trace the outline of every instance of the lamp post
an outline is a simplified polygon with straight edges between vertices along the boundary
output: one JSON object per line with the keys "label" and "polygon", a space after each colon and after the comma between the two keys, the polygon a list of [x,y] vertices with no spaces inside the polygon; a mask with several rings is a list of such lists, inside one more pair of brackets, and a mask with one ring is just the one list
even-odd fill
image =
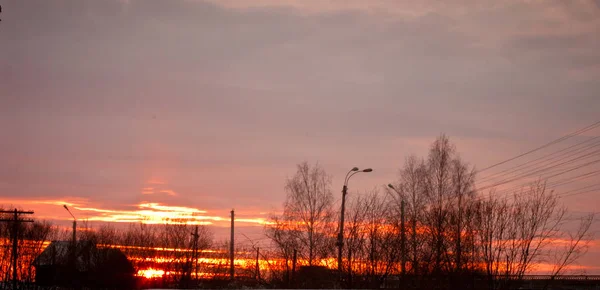
{"label": "lamp post", "polygon": [[342,275],[342,259],[344,231],[344,226],[345,204],[345,198],[347,194],[347,187],[349,179],[354,175],[360,172],[370,172],[374,171],[370,168],[368,168],[360,171],[358,167],[353,167],[346,175],[342,191],[342,200],[341,209],[340,222],[338,238],[337,247],[338,245],[338,271],[341,279]]}
{"label": "lamp post", "polygon": [[388,187],[395,191],[397,193],[401,200],[401,254],[401,275],[404,276],[406,271],[405,266],[406,262],[405,253],[406,249],[405,248],[405,239],[406,241],[405,232],[405,203],[404,199],[401,194],[392,184],[388,184]]}
{"label": "lamp post", "polygon": [[72,213],[70,211],[67,206],[68,205],[63,205],[63,206],[69,213],[73,218],[73,228],[72,235],[73,233],[72,241],[74,248],[76,245],[76,219]]}
{"label": "lamp post", "polygon": [[76,262],[77,256],[76,251],[77,247],[76,240],[76,219],[67,206],[68,205],[63,205],[63,206],[69,213],[73,218],[72,242],[70,254],[71,256],[72,270],[74,274],[76,270]]}

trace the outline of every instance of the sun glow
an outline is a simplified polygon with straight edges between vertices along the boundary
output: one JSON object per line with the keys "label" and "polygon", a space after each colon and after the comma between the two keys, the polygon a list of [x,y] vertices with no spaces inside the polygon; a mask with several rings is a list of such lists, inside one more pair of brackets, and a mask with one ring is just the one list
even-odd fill
{"label": "sun glow", "polygon": [[[112,210],[99,208],[78,206],[73,207],[80,211],[93,213],[86,218],[91,221],[116,222],[154,224],[162,224],[166,223],[177,224],[204,225],[211,225],[217,222],[221,222],[225,223],[229,221],[229,217],[212,216],[207,214],[207,211],[191,207],[177,206],[172,206],[159,203],[149,202],[143,202],[136,205],[137,209],[133,210]],[[238,222],[263,225],[269,222],[262,218],[241,218],[235,220]]]}
{"label": "sun glow", "polygon": [[148,279],[155,278],[159,278],[166,274],[164,270],[160,270],[149,268],[151,269],[142,269],[138,270],[137,275],[137,276],[144,277]]}
{"label": "sun glow", "polygon": [[[79,211],[75,213],[78,219],[97,222],[137,223],[150,224],[179,224],[228,226],[230,219],[228,216],[218,216],[209,214],[206,210],[188,206],[169,205],[162,203],[146,201],[131,205],[121,205],[119,209],[111,208],[107,208],[91,204],[89,200],[77,198],[68,198],[52,200],[39,199],[21,200],[6,199],[0,198],[0,203],[28,205],[27,209],[34,210],[38,218],[45,219],[71,220],[71,218],[62,207],[66,204],[69,208]],[[270,224],[268,219],[252,216],[252,214],[237,217],[236,222],[261,226]],[[145,191],[151,187],[146,187]]]}

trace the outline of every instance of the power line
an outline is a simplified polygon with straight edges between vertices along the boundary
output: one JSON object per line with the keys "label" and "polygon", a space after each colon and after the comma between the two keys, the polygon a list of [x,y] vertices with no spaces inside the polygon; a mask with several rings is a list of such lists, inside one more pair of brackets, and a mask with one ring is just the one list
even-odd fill
{"label": "power line", "polygon": [[[590,185],[584,187],[569,191],[566,192],[558,195],[557,196],[561,197],[565,197],[587,193],[600,190],[600,183],[596,184]],[[595,187],[599,187],[598,188],[594,188]],[[592,188],[594,189],[589,189],[590,188]],[[581,191],[583,190],[585,190],[585,191]],[[584,189],[588,189],[588,190],[587,190]]]}
{"label": "power line", "polygon": [[[488,185],[478,189],[479,190],[483,190],[506,184],[511,182],[543,172],[549,169],[555,168],[572,162],[586,157],[592,156],[596,153],[600,152],[600,149],[582,156],[580,156],[575,158],[561,163],[559,164],[544,168],[535,170],[534,171],[530,171],[520,176],[508,179],[505,179],[494,184]],[[580,168],[594,164],[600,161],[600,159],[587,163],[582,166],[575,168]],[[549,177],[545,179],[556,176],[563,174],[563,173],[557,175],[553,175]],[[573,170],[569,170],[568,173]]]}
{"label": "power line", "polygon": [[[554,152],[516,166],[491,175],[483,179],[491,180],[493,176],[503,174],[499,176],[504,176],[517,171],[521,171],[534,165],[547,162],[553,160],[554,161],[546,164],[541,168],[533,168],[525,172],[504,179],[493,184],[479,188],[473,183],[474,190],[479,192],[525,178],[537,174],[543,173],[544,179],[548,179],[568,173],[600,162],[600,158],[583,164],[579,164],[565,169],[563,166],[569,164],[595,157],[594,154],[600,153],[600,149],[583,155],[576,156],[600,145],[600,142],[588,144],[578,149],[574,149],[577,147],[592,141],[597,140],[600,136],[596,136]],[[474,173],[480,173],[530,154],[591,130],[600,126],[600,121],[597,122],[554,140],[543,145],[516,156],[489,166]],[[584,179],[596,175],[600,170],[588,172],[572,178],[556,181],[550,184],[544,183],[545,189],[556,187],[576,181],[579,178]],[[533,182],[528,182],[522,185],[508,189],[503,190],[502,192],[507,192],[511,191],[515,188],[522,187]],[[481,195],[473,198],[473,201],[482,200],[492,196],[485,196]],[[441,197],[441,201],[446,201],[455,198],[454,196]],[[575,157],[561,163],[557,164],[556,163],[574,156]],[[545,160],[544,159],[556,154],[561,154]],[[528,191],[522,191],[518,194],[526,193]],[[554,159],[565,156],[557,160]],[[506,200],[509,196],[504,197]],[[544,175],[553,174],[549,176]]]}
{"label": "power line", "polygon": [[567,184],[584,179],[600,174],[600,170],[595,170],[597,171],[588,172],[581,175],[570,178],[566,178],[562,180],[556,181],[551,184],[552,188],[554,188]]}
{"label": "power line", "polygon": [[[535,169],[522,173],[521,177],[527,177],[533,174],[542,173],[551,169],[556,168],[559,170],[561,170],[560,166],[564,165],[577,161],[581,159],[586,159],[591,157],[596,153],[600,153],[600,150],[596,150],[596,151],[580,156],[574,158],[566,161],[562,163],[551,166],[548,166],[565,159],[566,158],[562,158],[554,161],[548,164],[540,169]],[[547,174],[558,171],[556,170],[545,173]],[[518,179],[519,175],[516,175],[517,179]],[[508,179],[504,179],[502,182],[507,180]],[[514,181],[515,177],[513,177]]]}
{"label": "power line", "polygon": [[[516,172],[540,163],[544,163],[545,161],[549,161],[569,153],[578,153],[587,150],[596,146],[600,145],[600,141],[590,144],[578,149],[565,152],[567,150],[572,149],[586,143],[594,140],[600,138],[600,135],[595,137],[591,138],[584,141],[543,156],[533,160],[524,163],[514,167],[509,168],[494,174],[482,178],[477,182],[481,183],[487,181]],[[544,160],[546,158],[562,152],[564,153],[548,159]]]}
{"label": "power line", "polygon": [[[547,179],[564,174],[586,166],[600,162],[600,159],[593,161],[574,167],[564,171],[553,175],[546,178]],[[515,193],[514,197],[515,197],[519,194],[522,194],[528,192],[526,191],[522,191],[518,193]],[[482,196],[475,199],[474,200],[476,201],[478,200],[482,200],[487,197]],[[509,196],[508,195],[504,195],[506,196],[502,199],[506,200]],[[579,194],[584,194],[582,193],[576,193]],[[576,194],[571,194],[574,195]]]}
{"label": "power line", "polygon": [[[594,170],[596,171],[587,172],[578,176],[568,177],[547,183],[547,187],[556,187],[576,181],[577,178],[583,179],[591,177],[598,174],[600,170]],[[554,166],[555,170],[548,170],[553,168],[547,168],[538,173],[544,172],[537,179],[549,179],[549,175],[563,171],[566,169],[562,167],[558,165]],[[495,192],[498,194],[514,190],[527,185],[533,181],[526,181],[526,182],[507,188]],[[523,178],[528,177],[533,174],[523,175]]]}
{"label": "power line", "polygon": [[477,171],[477,173],[480,173],[496,167],[514,160],[527,155],[535,152],[550,146],[568,139],[574,136],[576,136],[600,126],[600,121],[596,122],[574,132],[561,137],[543,145],[516,156],[508,159],[489,166]]}
{"label": "power line", "polygon": [[[596,170],[596,171],[589,172],[576,176],[573,177],[569,177],[555,181],[547,183],[547,189],[551,189],[571,183],[594,176],[600,174],[600,170]],[[495,194],[501,194],[510,193],[510,192],[523,187],[529,184],[531,184],[531,182],[527,182],[516,186],[495,192]]]}

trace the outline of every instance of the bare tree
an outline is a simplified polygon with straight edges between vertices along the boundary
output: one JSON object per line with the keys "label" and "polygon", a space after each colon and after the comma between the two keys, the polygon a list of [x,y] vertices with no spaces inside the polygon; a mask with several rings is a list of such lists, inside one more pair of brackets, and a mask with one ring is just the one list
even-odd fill
{"label": "bare tree", "polygon": [[364,248],[367,240],[364,228],[367,221],[367,213],[369,210],[365,205],[367,203],[367,198],[359,195],[351,195],[349,202],[349,206],[346,212],[346,232],[344,253],[347,258],[347,265],[343,268],[347,269],[347,287],[352,289],[353,285],[354,276],[355,272],[362,273],[366,272],[363,266],[364,253]]}
{"label": "bare tree", "polygon": [[555,238],[560,234],[560,227],[564,220],[566,212],[566,209],[558,203],[558,199],[556,195],[546,190],[545,182],[540,181],[532,185],[527,193],[515,197],[512,210],[514,226],[516,230],[516,238],[515,240],[516,252],[514,264],[509,267],[513,269],[513,275],[515,275],[520,279],[534,266],[534,262],[538,261],[543,252],[544,248]]}
{"label": "bare tree", "polygon": [[312,167],[306,162],[298,164],[296,174],[287,180],[285,188],[287,196],[284,206],[283,219],[287,221],[290,227],[290,232],[297,241],[299,254],[306,259],[311,267],[316,261],[328,256],[333,248],[333,233],[334,227],[332,227],[333,217],[333,196],[330,188],[331,184],[331,178],[320,165],[316,164]]}
{"label": "bare tree", "polygon": [[35,278],[34,263],[35,259],[41,254],[47,244],[54,238],[55,238],[58,231],[54,225],[47,221],[34,221],[33,223],[24,225],[23,232],[20,238],[20,242],[21,246],[19,255],[21,256],[21,264],[23,268],[20,276],[22,281],[29,282],[33,282]]}
{"label": "bare tree", "polygon": [[390,218],[391,215],[397,217],[398,213],[392,210],[396,207],[391,207],[387,196],[382,196],[376,190],[366,196],[364,206],[366,210],[366,221],[364,225],[364,230],[366,231],[365,254],[364,260],[367,261],[367,275],[370,281],[370,287],[379,288],[390,274],[397,273],[397,267],[400,260],[400,225],[397,218]]}
{"label": "bare tree", "polygon": [[[300,248],[299,240],[297,238],[298,234],[296,232],[297,228],[296,221],[290,216],[283,215],[282,217],[274,216],[270,218],[270,223],[265,226],[265,235],[272,240],[276,247],[276,252],[277,256],[285,261],[283,265],[283,271],[274,271],[274,276],[279,276],[274,279],[279,280],[287,285],[290,280],[291,263],[293,258],[293,254],[296,249]],[[280,265],[272,265],[275,266],[282,266]]]}
{"label": "bare tree", "polygon": [[[347,213],[347,226],[345,254],[347,258],[347,264],[344,268],[347,272],[348,281],[346,287],[363,286],[379,288],[388,276],[397,273],[400,256],[400,247],[399,224],[395,204],[391,203],[388,195],[382,195],[376,190],[360,195],[353,195]],[[355,281],[355,274],[363,276],[365,280]]]}
{"label": "bare tree", "polygon": [[448,137],[442,135],[432,144],[427,161],[427,172],[425,180],[425,190],[424,192],[428,202],[428,207],[423,220],[429,236],[429,245],[432,251],[430,254],[432,263],[429,270],[435,273],[439,273],[450,270],[443,266],[449,266],[449,257],[448,244],[445,236],[449,218],[449,200],[452,190],[452,178],[451,174],[452,158],[455,152],[455,148],[449,141]]}
{"label": "bare tree", "polygon": [[[477,206],[476,223],[476,233],[480,256],[484,265],[490,289],[511,287],[511,281],[519,281],[539,264],[546,261],[547,257],[552,257],[553,269],[551,275],[551,279],[562,272],[566,267],[574,262],[584,253],[589,237],[589,229],[593,220],[593,216],[583,217],[577,230],[573,233],[568,233],[564,227],[566,214],[566,209],[558,201],[558,197],[552,192],[547,191],[544,182],[538,181],[522,191],[515,193],[511,200],[496,198],[492,190],[489,198],[480,201]],[[564,241],[563,247],[557,247],[553,244],[557,241]],[[505,276],[501,281],[496,279],[501,276]]]}
{"label": "bare tree", "polygon": [[[53,224],[47,221],[36,221],[29,223],[20,222],[16,225],[17,229],[17,244],[18,264],[16,265],[17,271],[17,280],[24,282],[33,282],[35,278],[34,263],[35,260],[49,242],[58,235],[58,230]],[[0,222],[0,281],[7,282],[12,279],[12,241],[15,225],[11,222]],[[0,219],[11,220],[13,215],[7,214],[0,214]],[[0,283],[0,287],[4,286],[9,287],[8,283]],[[0,210],[4,209],[0,205]]]}
{"label": "bare tree", "polygon": [[452,225],[449,230],[452,234],[452,251],[454,255],[453,263],[455,272],[460,273],[467,268],[465,259],[473,256],[468,253],[465,256],[465,250],[474,250],[472,235],[471,218],[473,211],[471,211],[475,196],[474,184],[475,176],[474,170],[461,160],[459,157],[455,156],[452,161],[450,170],[452,191],[451,194],[452,210],[450,210],[451,218],[450,223]]}
{"label": "bare tree", "polygon": [[[422,238],[417,233],[417,227],[421,225],[422,216],[425,211],[425,195],[424,197],[425,188],[426,166],[423,160],[419,160],[416,156],[412,155],[405,159],[404,167],[399,172],[399,181],[395,187],[399,192],[387,190],[389,194],[394,197],[395,207],[399,210],[402,201],[405,201],[407,208],[407,220],[410,225],[410,247],[408,255],[410,258],[410,266],[409,271],[414,274],[419,274],[419,245],[422,244]],[[399,219],[398,214],[395,219]]]}
{"label": "bare tree", "polygon": [[495,277],[500,276],[505,254],[509,242],[507,235],[509,224],[509,219],[506,214],[509,210],[509,206],[506,201],[494,197],[494,191],[491,191],[488,199],[480,200],[477,204],[475,227],[476,239],[476,244],[478,245],[479,256],[483,265],[490,289],[495,288],[494,281]]}
{"label": "bare tree", "polygon": [[559,240],[565,243],[560,247],[556,247],[553,257],[553,268],[551,274],[552,279],[561,274],[565,271],[566,267],[573,264],[582,256],[586,253],[590,242],[593,237],[589,230],[594,220],[595,216],[594,214],[589,214],[580,219],[577,229],[573,232],[567,232],[564,234],[566,238]]}

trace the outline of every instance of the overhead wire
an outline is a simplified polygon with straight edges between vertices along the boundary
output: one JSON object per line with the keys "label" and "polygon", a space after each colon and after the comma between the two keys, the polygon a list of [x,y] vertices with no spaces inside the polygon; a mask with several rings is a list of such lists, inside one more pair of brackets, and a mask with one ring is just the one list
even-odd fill
{"label": "overhead wire", "polygon": [[[561,165],[567,164],[595,154],[596,153],[600,152],[600,150],[596,150],[588,153],[584,155],[580,155],[567,161],[562,163],[555,166],[549,166],[568,158],[578,155],[574,153],[583,153],[589,150],[589,149],[593,149],[600,144],[593,143],[592,146],[581,148],[569,154],[564,153],[542,161],[543,162],[554,160],[554,161],[548,163],[543,165],[543,167],[536,167],[524,172],[522,172],[514,176],[505,178],[501,181],[494,181],[497,183],[501,183],[509,179],[514,179],[515,177],[519,177],[524,176],[528,174],[535,173],[540,173],[549,169],[555,168]],[[490,184],[488,184],[483,187],[490,186]],[[556,158],[563,156],[557,160]],[[475,185],[481,185],[481,181],[480,183]],[[537,162],[536,165],[541,162]],[[531,167],[530,165],[526,167]],[[517,170],[522,170],[521,168]]]}
{"label": "overhead wire", "polygon": [[[566,150],[575,148],[580,145],[600,138],[600,135],[595,137],[591,138],[584,141],[562,149],[551,153],[530,161],[524,163],[514,167],[512,167],[494,174],[487,176],[483,178],[479,179],[478,183],[481,183],[495,179],[501,176],[504,176],[512,173],[517,172],[522,170],[544,162],[552,160],[566,154],[573,155],[589,149],[600,145],[600,140],[597,142],[589,144],[581,148],[565,152]],[[560,154],[551,158],[547,158],[556,154]]]}
{"label": "overhead wire", "polygon": [[[600,145],[600,136],[596,136],[585,140],[529,161],[487,176],[481,179],[479,183],[492,180],[509,175],[507,178],[475,189],[477,191],[481,191],[493,188],[539,174],[544,173],[539,177],[547,180],[585,167],[599,163],[600,159],[595,160],[581,164],[578,164],[568,168],[564,168],[565,165],[593,158],[600,150],[596,150],[576,157],[576,155],[581,154]],[[592,130],[600,126],[600,120],[592,124],[532,149],[518,155],[475,171],[476,175],[491,169],[518,159]],[[600,174],[600,170],[596,170],[573,177],[551,182],[546,184],[547,189],[554,188]],[[600,189],[596,189],[600,184],[592,184],[594,185],[584,187],[558,194],[559,198],[591,192]],[[524,184],[494,193],[507,193],[531,183],[530,181]],[[575,157],[559,164],[555,164],[575,155]],[[474,200],[479,200],[490,197],[483,196],[479,196]],[[252,243],[259,240],[266,240],[270,238],[263,238],[249,241]],[[530,168],[536,165],[540,165],[544,164],[542,168]],[[515,192],[514,198],[517,194],[522,194],[527,191]],[[576,148],[582,145],[586,145],[580,148]],[[526,169],[532,169],[522,173]],[[505,195],[505,199],[509,197]]]}
{"label": "overhead wire", "polygon": [[[517,181],[518,179],[530,177],[535,177],[534,181],[530,180],[523,183],[518,184],[514,186],[497,191],[497,195],[498,194],[508,191],[511,191],[530,184],[536,180],[546,179],[547,181],[551,176],[556,177],[555,173],[559,173],[567,169],[574,168],[572,167],[566,168],[562,166],[568,164],[572,162],[567,162],[560,165],[553,166],[553,168],[549,168],[542,170],[538,170],[538,172],[531,172],[530,170],[529,174],[520,177],[512,180],[506,183],[513,183],[513,181]],[[572,177],[567,177],[563,179],[558,180],[547,183],[547,187],[553,187],[568,183],[573,182],[575,178],[580,178],[584,179],[598,174],[600,171],[596,170],[596,171],[587,172],[581,175],[576,176]],[[582,161],[590,158],[590,156],[585,156],[589,158],[584,158],[577,161]],[[585,165],[588,166],[595,164],[595,163]],[[576,167],[582,164],[579,164],[574,166]],[[536,176],[537,173],[541,175]]]}
{"label": "overhead wire", "polygon": [[[528,172],[520,176],[515,177],[503,180],[498,182],[494,184],[488,185],[478,189],[479,190],[483,190],[506,184],[514,181],[540,173],[552,168],[556,168],[563,165],[579,160],[583,158],[588,157],[600,152],[600,149],[595,151],[575,158],[559,164],[544,168]],[[592,162],[588,162],[582,166],[575,167],[578,168],[588,166],[595,163],[600,162],[600,159],[599,159]],[[546,177],[544,178],[548,178],[564,174],[562,173]],[[573,170],[569,170],[564,173],[565,173]]]}
{"label": "overhead wire", "polygon": [[[556,154],[561,154],[542,162],[545,162],[555,159],[566,154],[569,155],[544,165],[542,169],[535,169],[498,181],[493,184],[477,188],[475,183],[475,190],[480,192],[487,189],[490,189],[525,178],[530,177],[536,174],[545,173],[541,177],[547,180],[550,178],[559,176],[600,162],[600,159],[566,168],[560,168],[568,164],[592,158],[594,154],[600,152],[599,150],[579,156],[558,164],[554,164],[576,154],[574,153],[582,153],[600,144],[596,142],[575,150],[576,147],[598,139],[600,135],[586,140],[554,152],[516,166],[491,175],[487,177],[488,179],[499,174],[505,175],[505,173],[519,171],[521,167],[534,162],[542,160]],[[596,128],[600,126],[600,120],[592,124],[540,146],[526,152],[489,166],[475,172],[476,174],[504,164],[553,145]],[[553,186],[555,187],[573,182],[573,180],[562,179],[551,184],[544,184],[547,186]],[[572,178],[575,179],[580,178],[584,179],[596,175],[599,171],[591,171]],[[511,188],[513,190],[524,187],[528,184],[532,184],[531,180],[524,184]],[[476,198],[477,201],[488,197],[482,195]],[[504,188],[503,192],[510,192]],[[520,191],[521,194],[526,191]],[[545,176],[549,174],[553,175]]]}
{"label": "overhead wire", "polygon": [[[557,195],[557,196],[562,197],[566,197],[571,196],[578,195],[591,192],[600,190],[600,183],[597,183],[573,190],[568,191]],[[589,188],[593,188],[594,189],[589,189]],[[586,191],[581,191],[584,190]]]}
{"label": "overhead wire", "polygon": [[517,159],[530,154],[538,151],[545,148],[568,139],[574,136],[576,136],[600,126],[600,121],[597,122],[571,133],[554,140],[543,145],[535,148],[523,153],[516,156],[500,162],[496,163],[484,168],[477,171],[477,173],[480,173],[496,167]]}
{"label": "overhead wire", "polygon": [[[600,174],[600,170],[596,170],[572,177],[566,177],[566,178],[546,183],[546,189],[554,189],[558,187],[578,181],[595,176]],[[505,189],[500,190],[495,192],[495,194],[502,194],[509,193],[520,188],[522,188],[528,185],[531,185],[532,181],[527,181],[529,182],[522,183],[516,186]],[[544,178],[540,177],[538,180]]]}

